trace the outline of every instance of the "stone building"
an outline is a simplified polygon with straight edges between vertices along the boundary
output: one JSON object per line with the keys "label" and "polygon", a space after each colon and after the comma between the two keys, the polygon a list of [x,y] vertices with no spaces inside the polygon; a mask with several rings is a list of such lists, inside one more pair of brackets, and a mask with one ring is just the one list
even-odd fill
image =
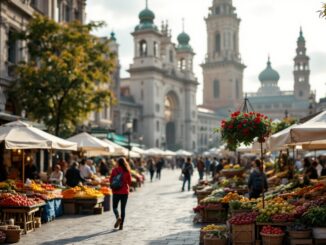
{"label": "stone building", "polygon": [[25,44],[21,41],[14,41],[14,33],[24,29],[29,21],[35,13],[45,15],[59,22],[65,22],[75,20],[79,20],[84,23],[85,17],[85,8],[86,0],[1,0],[0,3],[0,112],[6,112],[13,113],[14,109],[12,104],[6,96],[4,91],[14,79],[13,68],[16,63],[27,59],[27,53],[25,48],[24,50]]}
{"label": "stone building", "polygon": [[239,30],[240,20],[235,12],[235,8],[232,4],[232,0],[213,0],[213,3],[209,10],[209,15],[205,18],[207,29],[207,53],[205,61],[202,65],[203,71],[203,81],[204,85],[203,96],[203,106],[205,107],[221,113],[227,114],[229,110],[233,110],[241,104],[243,96],[243,73],[245,66],[242,62],[239,50]]}
{"label": "stone building", "polygon": [[259,75],[259,79],[261,83],[261,86],[256,93],[248,93],[247,96],[252,105],[255,110],[263,113],[274,119],[281,119],[288,116],[299,119],[315,112],[315,94],[310,90],[310,86],[309,75],[310,77],[309,58],[306,52],[305,39],[301,29],[297,42],[296,55],[294,59],[294,68],[293,72],[294,78],[294,85],[292,91],[281,91],[278,85],[280,78],[279,73],[272,68],[270,58],[268,58],[267,66]]}

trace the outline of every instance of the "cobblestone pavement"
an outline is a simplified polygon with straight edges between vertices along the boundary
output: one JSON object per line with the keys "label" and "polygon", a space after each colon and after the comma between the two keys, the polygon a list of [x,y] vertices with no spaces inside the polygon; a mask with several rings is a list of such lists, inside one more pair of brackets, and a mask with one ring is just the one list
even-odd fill
{"label": "cobblestone pavement", "polygon": [[[196,204],[196,200],[193,196],[193,191],[181,192],[181,181],[178,180],[179,170],[163,170],[160,182],[156,180],[152,183],[146,182],[144,186],[135,192],[130,194],[127,206],[127,210],[125,223],[123,231],[116,231],[113,227],[115,219],[112,210],[101,215],[75,216],[65,216],[54,221],[43,225],[34,232],[24,235],[18,244],[31,245],[45,245],[88,244],[110,244],[115,245],[119,244],[128,245],[195,245],[199,244],[199,227],[192,224],[193,214],[192,209]],[[197,175],[193,178],[197,180]]]}

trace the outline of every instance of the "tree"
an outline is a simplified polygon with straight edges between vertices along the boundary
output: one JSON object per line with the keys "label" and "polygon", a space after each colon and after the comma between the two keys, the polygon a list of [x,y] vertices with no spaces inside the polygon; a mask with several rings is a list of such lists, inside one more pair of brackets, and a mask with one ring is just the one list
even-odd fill
{"label": "tree", "polygon": [[37,15],[29,23],[26,30],[18,34],[17,38],[26,42],[29,56],[29,61],[18,64],[16,69],[18,78],[10,90],[10,95],[15,97],[19,107],[27,112],[27,117],[32,120],[42,122],[47,126],[48,130],[56,135],[65,135],[74,131],[77,125],[81,124],[87,117],[90,112],[99,110],[105,106],[108,106],[112,97],[112,92],[107,86],[111,80],[110,77],[115,67],[115,55],[109,51],[108,41],[101,41],[96,37],[90,34],[91,31],[102,26],[104,22],[92,22],[86,25],[76,22],[61,24],[42,16]]}

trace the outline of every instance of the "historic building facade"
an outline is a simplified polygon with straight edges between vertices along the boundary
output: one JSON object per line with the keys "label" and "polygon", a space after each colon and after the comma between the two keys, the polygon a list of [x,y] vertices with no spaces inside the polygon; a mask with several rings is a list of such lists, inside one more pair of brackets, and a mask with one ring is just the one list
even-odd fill
{"label": "historic building facade", "polygon": [[14,73],[13,69],[15,64],[19,62],[27,59],[27,53],[23,42],[14,40],[14,33],[24,29],[34,13],[45,15],[59,22],[66,22],[78,19],[83,23],[85,20],[85,8],[86,0],[1,0],[0,3],[0,112],[7,112],[12,113],[13,111],[12,103],[8,99],[5,94],[5,90],[11,83],[14,79]]}
{"label": "historic building facade", "polygon": [[296,55],[294,59],[294,68],[293,72],[294,78],[294,85],[292,91],[281,91],[278,85],[280,78],[279,73],[272,68],[270,58],[268,58],[267,66],[259,75],[259,79],[261,83],[261,86],[256,93],[248,93],[248,97],[254,109],[263,113],[274,119],[281,119],[288,116],[299,119],[315,112],[315,95],[310,89],[310,83],[309,78],[310,76],[309,59],[306,52],[306,42],[301,29],[297,42]]}
{"label": "historic building facade", "polygon": [[207,108],[212,109],[221,113],[233,110],[239,106],[242,101],[243,95],[243,71],[245,67],[241,60],[239,49],[239,30],[240,20],[238,17],[232,4],[232,0],[213,0],[213,4],[208,15],[205,19],[207,28],[207,53],[205,63],[202,64],[204,89],[203,92],[203,106]]}

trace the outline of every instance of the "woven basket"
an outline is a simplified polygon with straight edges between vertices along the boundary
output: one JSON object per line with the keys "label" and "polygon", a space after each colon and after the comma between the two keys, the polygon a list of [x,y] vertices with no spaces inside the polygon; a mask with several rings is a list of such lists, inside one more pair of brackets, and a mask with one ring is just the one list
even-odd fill
{"label": "woven basket", "polygon": [[13,229],[11,230],[7,230],[5,231],[6,235],[6,242],[9,243],[15,243],[19,242],[21,235],[22,230],[20,229]]}
{"label": "woven basket", "polygon": [[260,233],[262,237],[263,243],[263,245],[283,245],[283,240],[284,234],[268,234]]}
{"label": "woven basket", "polygon": [[225,239],[212,238],[204,237],[204,245],[227,245],[227,240]]}

